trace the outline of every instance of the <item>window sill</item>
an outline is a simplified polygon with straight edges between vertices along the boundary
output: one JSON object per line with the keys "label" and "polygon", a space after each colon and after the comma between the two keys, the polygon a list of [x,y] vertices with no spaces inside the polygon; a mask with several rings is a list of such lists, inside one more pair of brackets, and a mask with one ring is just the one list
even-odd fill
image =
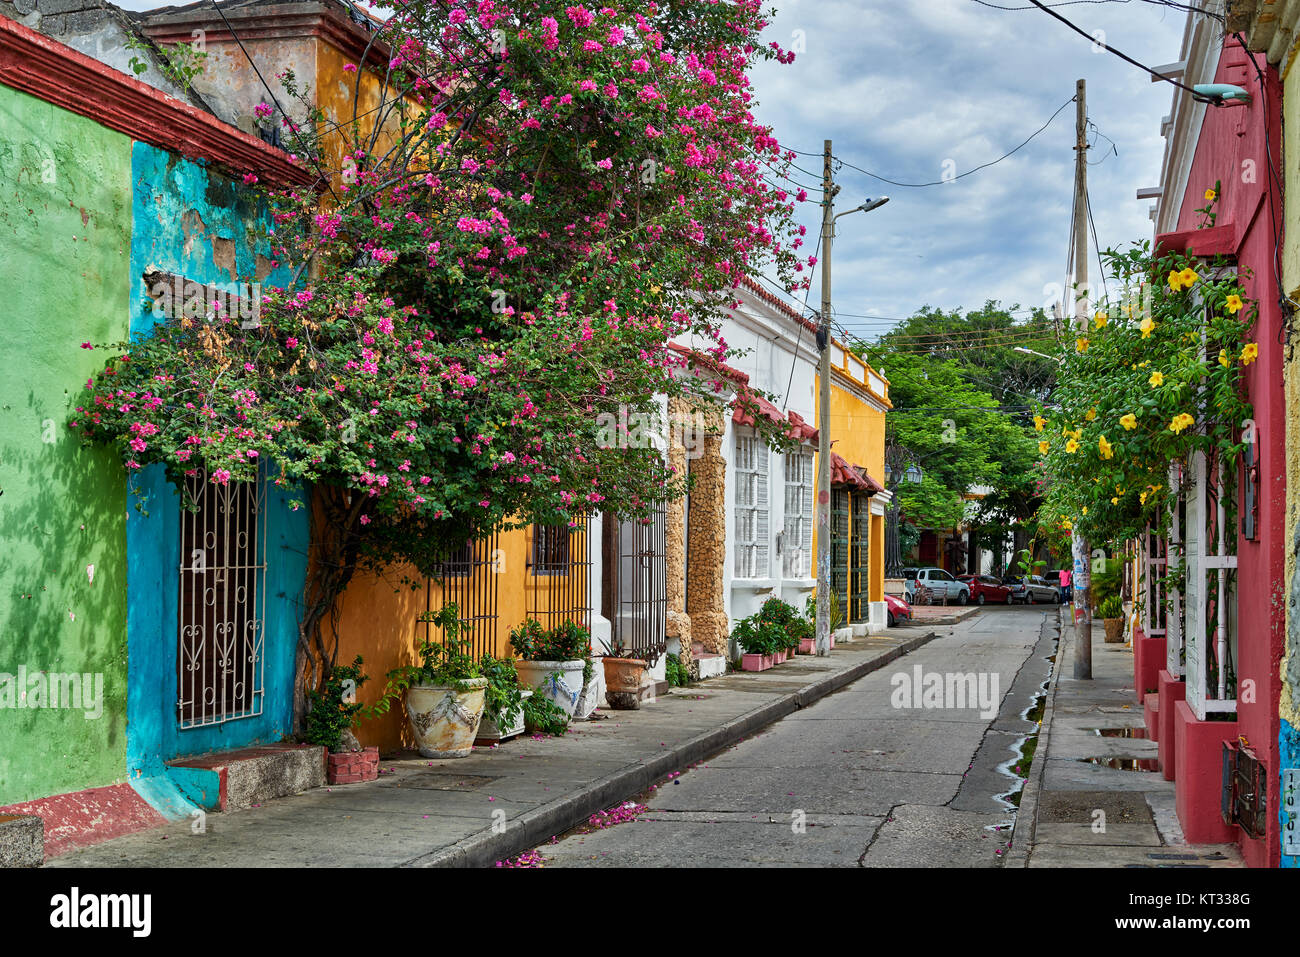
{"label": "window sill", "polygon": [[732,579],[732,586],[755,591],[768,590],[775,588],[779,584],[779,580],[767,578],[769,579]]}

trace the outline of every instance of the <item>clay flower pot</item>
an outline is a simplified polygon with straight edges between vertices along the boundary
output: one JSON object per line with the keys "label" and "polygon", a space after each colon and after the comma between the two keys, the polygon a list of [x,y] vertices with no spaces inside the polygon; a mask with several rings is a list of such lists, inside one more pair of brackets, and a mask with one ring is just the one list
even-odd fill
{"label": "clay flower pot", "polygon": [[459,688],[446,685],[411,685],[406,694],[406,709],[419,753],[427,758],[451,758],[468,756],[471,752],[484,709],[487,678],[475,678],[462,681]]}
{"label": "clay flower pot", "polygon": [[638,659],[602,657],[606,686],[605,696],[611,708],[622,710],[635,710],[640,708],[640,691],[646,668],[646,662]]}
{"label": "clay flower pot", "polygon": [[516,660],[516,668],[520,687],[537,692],[551,700],[569,716],[573,717],[584,685],[583,678],[585,663],[581,658],[565,661]]}
{"label": "clay flower pot", "polygon": [[775,663],[774,656],[748,653],[742,654],[742,670],[753,672],[765,671],[773,667]]}

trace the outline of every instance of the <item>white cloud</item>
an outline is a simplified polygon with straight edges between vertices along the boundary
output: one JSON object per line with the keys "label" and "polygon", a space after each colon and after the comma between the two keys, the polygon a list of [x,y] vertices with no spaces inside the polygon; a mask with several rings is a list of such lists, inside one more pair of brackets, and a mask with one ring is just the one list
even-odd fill
{"label": "white cloud", "polygon": [[[953,159],[959,173],[995,159],[1028,137],[1075,92],[1076,78],[1088,80],[1088,116],[1117,149],[1095,134],[1089,176],[1094,215],[1102,248],[1151,237],[1146,203],[1134,199],[1135,189],[1158,182],[1163,145],[1158,124],[1169,107],[1171,88],[1104,52],[1039,10],[1001,11],[966,0],[915,0],[911,3],[786,0],[764,38],[789,46],[793,30],[805,30],[807,49],[791,66],[763,63],[754,72],[758,119],[772,126],[783,145],[816,152],[831,137],[838,158],[902,183],[940,180],[945,159]],[[924,304],[946,309],[979,307],[989,298],[1028,306],[1042,303],[1044,285],[1064,280],[1073,184],[1074,108],[1070,104],[1048,129],[1008,160],[953,183],[921,190],[892,186],[842,167],[840,211],[859,196],[889,194],[892,202],[876,211],[840,219],[834,257],[834,299],[837,314],[909,315]],[[1134,2],[1077,6],[1061,11],[1087,31],[1104,30],[1108,43],[1154,66],[1176,58],[1183,27],[1183,15],[1153,5]],[[806,184],[819,179],[820,157],[801,156],[796,177]],[[815,237],[820,213],[814,194],[798,216]],[[886,324],[844,319],[855,331],[878,332]],[[811,304],[820,298],[815,280]],[[1023,0],[998,0],[1011,7]]]}

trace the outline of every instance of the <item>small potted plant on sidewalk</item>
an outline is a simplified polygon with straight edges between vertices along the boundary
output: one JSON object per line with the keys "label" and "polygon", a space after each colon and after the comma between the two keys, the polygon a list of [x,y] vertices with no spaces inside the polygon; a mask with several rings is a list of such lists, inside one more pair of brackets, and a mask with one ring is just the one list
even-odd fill
{"label": "small potted plant on sidewalk", "polygon": [[363,659],[358,655],[351,666],[333,666],[322,689],[308,691],[310,707],[305,719],[304,736],[308,743],[325,746],[327,782],[332,785],[371,781],[378,777],[379,747],[362,748],[352,730],[360,719],[363,706],[356,701],[356,690],[369,678],[362,669]]}
{"label": "small potted plant on sidewalk", "polygon": [[1123,641],[1124,621],[1121,601],[1118,595],[1111,595],[1103,600],[1098,609],[1103,621],[1106,643],[1119,643]]}
{"label": "small potted plant on sidewalk", "polygon": [[488,682],[485,691],[485,708],[475,744],[495,744],[523,733],[525,729],[524,718],[524,700],[532,694],[532,690],[520,689],[516,666],[513,659],[501,659],[485,654],[480,659],[479,665],[482,675]]}
{"label": "small potted plant on sidewalk", "polygon": [[565,622],[547,631],[534,619],[529,618],[510,632],[509,643],[520,659],[516,663],[520,686],[550,699],[570,717],[574,715],[579,698],[589,679],[591,646],[590,632],[575,622]]}
{"label": "small potted plant on sidewalk", "polygon": [[481,675],[479,664],[466,652],[467,642],[459,640],[459,613],[456,604],[448,604],[438,612],[425,618],[444,630],[444,642],[436,643],[426,639],[419,648],[421,664],[399,667],[388,672],[388,682],[381,698],[367,713],[386,714],[393,701],[405,694],[407,714],[419,753],[423,756],[436,759],[462,757],[470,755],[484,710],[487,679]]}
{"label": "small potted plant on sidewalk", "polygon": [[755,615],[737,622],[731,636],[742,649],[741,670],[757,672],[767,670],[775,666],[775,652],[783,645],[785,637],[779,626],[763,620]]}
{"label": "small potted plant on sidewalk", "polygon": [[622,638],[613,638],[608,643],[601,641],[607,652],[602,658],[606,687],[605,697],[611,708],[619,710],[638,710],[641,702],[641,690],[648,662],[641,659],[625,657],[625,646]]}

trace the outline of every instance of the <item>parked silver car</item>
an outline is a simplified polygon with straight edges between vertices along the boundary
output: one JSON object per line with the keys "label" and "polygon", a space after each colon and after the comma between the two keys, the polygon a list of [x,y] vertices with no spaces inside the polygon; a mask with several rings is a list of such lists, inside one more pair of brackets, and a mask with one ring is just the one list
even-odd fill
{"label": "parked silver car", "polygon": [[1030,576],[1026,577],[1013,577],[1003,580],[1012,586],[1011,601],[1028,604],[1043,603],[1059,603],[1061,599],[1059,586],[1049,582],[1040,576]]}

